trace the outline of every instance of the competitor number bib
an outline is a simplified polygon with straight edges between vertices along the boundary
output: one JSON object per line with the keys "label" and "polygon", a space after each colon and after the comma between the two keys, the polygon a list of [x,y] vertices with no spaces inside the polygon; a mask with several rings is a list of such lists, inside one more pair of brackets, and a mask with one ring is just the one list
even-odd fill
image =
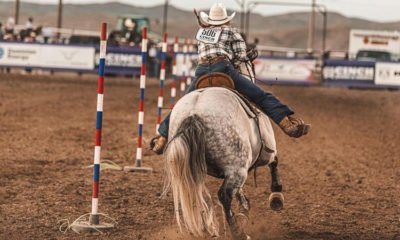
{"label": "competitor number bib", "polygon": [[220,37],[221,33],[221,29],[209,28],[200,28],[198,32],[197,31],[196,39],[199,41],[206,43],[217,43]]}

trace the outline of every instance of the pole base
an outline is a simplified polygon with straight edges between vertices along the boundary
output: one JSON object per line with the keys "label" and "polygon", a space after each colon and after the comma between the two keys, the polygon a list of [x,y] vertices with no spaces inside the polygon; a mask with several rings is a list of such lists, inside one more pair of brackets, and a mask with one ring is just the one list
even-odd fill
{"label": "pole base", "polygon": [[71,224],[70,228],[74,231],[78,233],[90,233],[101,232],[115,228],[114,224],[108,223],[100,223],[99,219],[99,215],[92,215],[91,213],[89,220],[90,221],[77,221],[72,224]]}
{"label": "pole base", "polygon": [[149,167],[145,167],[129,166],[125,166],[124,169],[124,171],[129,172],[135,172],[146,173],[151,172],[149,173],[153,172],[153,169]]}

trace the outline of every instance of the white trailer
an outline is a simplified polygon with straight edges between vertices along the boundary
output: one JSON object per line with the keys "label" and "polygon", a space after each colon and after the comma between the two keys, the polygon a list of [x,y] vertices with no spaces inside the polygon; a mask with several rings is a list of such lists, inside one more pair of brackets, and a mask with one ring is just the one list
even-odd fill
{"label": "white trailer", "polygon": [[400,32],[396,31],[385,31],[365,30],[353,29],[350,31],[349,48],[349,59],[365,60],[378,61],[398,61],[400,57]]}

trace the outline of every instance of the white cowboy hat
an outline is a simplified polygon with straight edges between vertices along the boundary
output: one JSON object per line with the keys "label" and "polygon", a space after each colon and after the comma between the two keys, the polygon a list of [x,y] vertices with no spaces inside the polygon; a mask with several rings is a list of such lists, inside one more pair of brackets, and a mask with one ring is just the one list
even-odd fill
{"label": "white cowboy hat", "polygon": [[129,28],[133,28],[134,27],[134,23],[133,22],[130,18],[126,18],[124,23],[125,27]]}
{"label": "white cowboy hat", "polygon": [[234,12],[229,16],[228,17],[227,12],[225,6],[221,3],[215,3],[210,9],[209,14],[203,13],[205,12],[200,12],[200,19],[201,21],[210,25],[221,25],[226,23],[232,20],[234,17],[236,13]]}

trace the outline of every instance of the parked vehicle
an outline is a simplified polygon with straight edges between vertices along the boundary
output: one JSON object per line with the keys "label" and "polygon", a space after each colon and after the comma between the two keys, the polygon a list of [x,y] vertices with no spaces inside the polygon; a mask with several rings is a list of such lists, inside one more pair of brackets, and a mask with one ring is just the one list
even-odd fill
{"label": "parked vehicle", "polygon": [[396,31],[385,31],[365,30],[353,29],[350,31],[349,48],[349,59],[354,59],[364,61],[398,61],[400,56],[400,32]]}

